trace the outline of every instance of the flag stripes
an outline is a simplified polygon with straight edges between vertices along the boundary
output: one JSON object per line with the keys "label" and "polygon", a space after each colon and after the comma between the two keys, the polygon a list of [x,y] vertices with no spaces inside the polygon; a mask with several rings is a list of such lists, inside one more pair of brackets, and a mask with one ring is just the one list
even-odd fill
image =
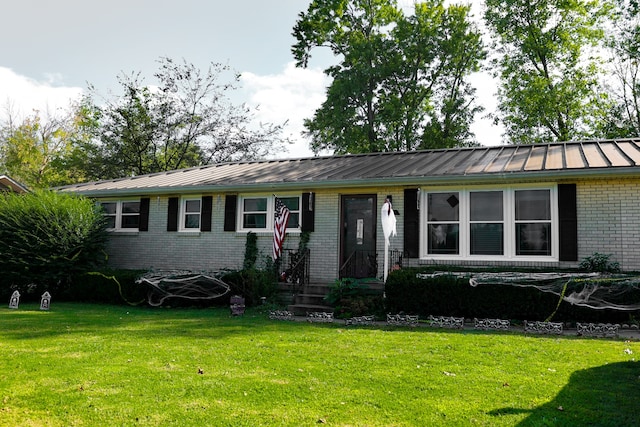
{"label": "flag stripes", "polygon": [[286,229],[290,214],[290,212],[286,205],[277,197],[275,199],[275,216],[274,225],[273,248],[273,257],[274,261],[280,257],[285,236]]}

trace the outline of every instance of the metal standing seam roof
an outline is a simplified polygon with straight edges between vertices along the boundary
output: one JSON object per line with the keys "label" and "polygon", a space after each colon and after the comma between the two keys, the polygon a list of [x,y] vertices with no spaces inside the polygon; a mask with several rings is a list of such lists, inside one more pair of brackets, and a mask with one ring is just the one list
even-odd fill
{"label": "metal standing seam roof", "polygon": [[260,190],[358,186],[394,184],[417,184],[450,182],[517,179],[524,177],[539,179],[593,175],[640,174],[640,138],[629,139],[580,141],[531,145],[515,145],[365,154],[276,160],[231,162],[111,180],[65,186],[57,189],[94,196],[107,195],[219,191],[256,191]]}

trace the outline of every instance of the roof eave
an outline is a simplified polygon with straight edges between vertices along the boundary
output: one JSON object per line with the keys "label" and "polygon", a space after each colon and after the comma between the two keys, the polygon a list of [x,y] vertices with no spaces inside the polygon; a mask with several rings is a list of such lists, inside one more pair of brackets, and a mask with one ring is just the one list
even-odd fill
{"label": "roof eave", "polygon": [[209,193],[227,193],[304,190],[310,191],[323,189],[377,187],[382,186],[449,185],[476,183],[495,183],[512,182],[516,180],[548,181],[562,179],[627,177],[632,175],[640,176],[640,172],[637,167],[622,167],[613,169],[609,168],[570,169],[547,171],[525,171],[460,175],[424,176],[407,176],[376,178],[372,179],[364,178],[345,180],[321,181],[296,181],[218,185],[209,185],[205,184],[181,187],[170,186],[158,187],[148,187],[117,189],[91,190],[84,191],[80,189],[66,188],[61,190],[78,193],[90,197],[124,197],[144,195],[188,194]]}

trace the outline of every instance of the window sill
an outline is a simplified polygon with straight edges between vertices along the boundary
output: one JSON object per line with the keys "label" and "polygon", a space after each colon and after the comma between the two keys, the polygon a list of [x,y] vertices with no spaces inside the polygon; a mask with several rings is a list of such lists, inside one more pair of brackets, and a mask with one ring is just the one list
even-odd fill
{"label": "window sill", "polygon": [[178,236],[185,237],[197,237],[201,235],[201,231],[199,230],[180,230],[177,234]]}
{"label": "window sill", "polygon": [[110,229],[106,231],[111,235],[128,236],[135,236],[139,235],[139,230],[137,229]]}
{"label": "window sill", "polygon": [[419,259],[424,262],[436,261],[459,262],[467,262],[471,261],[484,262],[523,263],[539,262],[544,263],[558,263],[559,259],[554,257],[546,256],[541,256],[537,257],[533,256],[516,256],[512,257],[500,256],[465,256],[467,257],[459,256],[430,256],[424,257],[424,256]]}
{"label": "window sill", "polygon": [[[243,230],[236,230],[236,233],[241,234],[247,234],[251,232],[257,235],[273,235],[273,229],[269,230],[241,229]],[[301,233],[301,229],[287,229],[285,234],[299,234]]]}

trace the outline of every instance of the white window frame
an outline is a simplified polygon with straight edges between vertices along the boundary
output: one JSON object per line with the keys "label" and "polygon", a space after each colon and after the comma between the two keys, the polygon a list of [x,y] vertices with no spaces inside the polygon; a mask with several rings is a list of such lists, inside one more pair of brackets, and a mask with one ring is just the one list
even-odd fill
{"label": "white window frame", "polygon": [[[100,200],[97,202],[101,205],[107,203],[114,203],[116,206],[116,210],[115,214],[103,214],[106,216],[111,216],[115,217],[115,227],[111,227],[107,228],[108,231],[119,232],[135,232],[139,231],[139,227],[135,228],[122,228],[122,220],[123,216],[132,216],[136,214],[128,214],[123,212],[123,204],[134,202],[140,205],[141,201],[140,199],[120,199],[116,200],[112,199],[106,199],[104,200]],[[140,212],[138,209],[138,217],[140,216]]]}
{"label": "white window frame", "polygon": [[[200,232],[202,225],[202,195],[191,195],[180,198],[179,219],[179,232]],[[187,227],[187,215],[198,215],[198,227]],[[193,201],[197,201],[199,204],[199,212],[187,212],[187,203]]]}
{"label": "white window frame", "polygon": [[[275,217],[275,198],[273,195],[257,194],[246,194],[238,196],[237,215],[237,232],[243,232],[266,233],[273,233],[273,228]],[[256,228],[244,227],[244,200],[249,199],[254,199],[257,198],[262,198],[267,200],[266,213],[266,228]],[[300,192],[295,194],[278,194],[277,197],[282,199],[287,198],[293,198],[297,197],[299,199],[298,210],[290,209],[291,214],[298,214],[298,227],[294,227],[288,226],[286,232],[297,233],[301,231],[302,213],[302,195]]]}
{"label": "white window frame", "polygon": [[[426,260],[445,260],[458,261],[462,260],[491,261],[555,262],[559,259],[559,225],[557,194],[557,185],[553,183],[540,183],[533,185],[489,186],[431,187],[420,188],[420,258]],[[550,196],[551,222],[551,255],[516,255],[515,216],[515,192],[520,190],[548,190]],[[503,255],[471,254],[470,243],[471,224],[470,217],[470,192],[502,191],[503,197]],[[428,235],[429,231],[427,218],[428,212],[428,193],[449,193],[457,192],[459,196],[459,254],[428,254]],[[525,221],[533,223],[537,221]]]}

